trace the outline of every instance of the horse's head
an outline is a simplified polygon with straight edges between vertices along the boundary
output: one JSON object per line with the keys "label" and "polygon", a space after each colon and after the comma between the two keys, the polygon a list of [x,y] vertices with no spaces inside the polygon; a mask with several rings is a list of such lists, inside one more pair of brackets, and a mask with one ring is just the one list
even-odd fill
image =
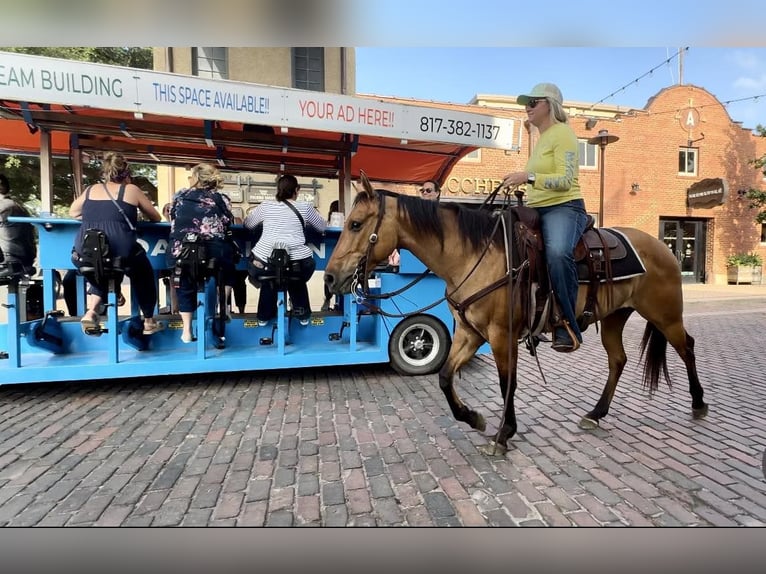
{"label": "horse's head", "polygon": [[386,195],[380,195],[374,191],[366,175],[362,171],[361,176],[362,188],[356,196],[351,210],[346,218],[344,227],[332,255],[327,263],[324,277],[325,283],[330,290],[336,293],[350,292],[354,279],[361,281],[379,263],[385,260],[397,246],[398,237],[396,219],[397,214],[395,209],[385,211]]}

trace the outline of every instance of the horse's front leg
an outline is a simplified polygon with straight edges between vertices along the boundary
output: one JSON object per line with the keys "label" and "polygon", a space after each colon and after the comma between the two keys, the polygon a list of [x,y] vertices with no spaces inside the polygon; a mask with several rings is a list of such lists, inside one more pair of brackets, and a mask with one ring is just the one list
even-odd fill
{"label": "horse's front leg", "polygon": [[629,308],[621,308],[601,319],[601,336],[602,344],[607,353],[609,369],[608,379],[601,396],[594,408],[582,418],[578,426],[585,430],[593,430],[599,426],[599,421],[608,414],[610,405],[613,399],[617,385],[627,360],[623,344],[623,331],[626,323],[633,311]]}
{"label": "horse's front leg", "polygon": [[497,367],[500,388],[504,404],[503,419],[494,441],[479,449],[484,453],[488,455],[504,455],[508,449],[508,441],[517,433],[517,425],[514,398],[517,386],[518,336],[518,332],[510,337],[504,336],[499,340],[490,342]]}
{"label": "horse's front leg", "polygon": [[473,357],[479,346],[483,341],[479,335],[458,323],[448,357],[439,374],[439,385],[445,396],[454,418],[458,421],[467,423],[472,428],[483,432],[486,427],[485,419],[482,415],[466,406],[456,393],[453,382],[455,373]]}

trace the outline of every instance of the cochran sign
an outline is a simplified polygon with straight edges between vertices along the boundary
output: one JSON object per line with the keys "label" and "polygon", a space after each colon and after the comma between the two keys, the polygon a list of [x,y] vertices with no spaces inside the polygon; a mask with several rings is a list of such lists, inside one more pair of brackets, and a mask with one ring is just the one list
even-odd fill
{"label": "cochran sign", "polygon": [[724,204],[728,195],[728,183],[725,179],[719,178],[708,178],[697,182],[687,189],[687,206],[691,208],[710,208]]}

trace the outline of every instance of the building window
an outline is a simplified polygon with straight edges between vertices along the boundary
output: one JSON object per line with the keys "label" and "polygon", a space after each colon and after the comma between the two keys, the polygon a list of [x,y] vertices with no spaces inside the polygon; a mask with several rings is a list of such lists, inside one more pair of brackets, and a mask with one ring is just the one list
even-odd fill
{"label": "building window", "polygon": [[697,150],[693,148],[682,148],[679,150],[678,175],[697,175]]}
{"label": "building window", "polygon": [[462,157],[460,161],[465,161],[471,163],[481,163],[481,149],[477,147],[477,149],[469,153]]}
{"label": "building window", "polygon": [[201,77],[223,79],[228,79],[227,47],[197,47],[192,49],[192,58],[193,74]]}
{"label": "building window", "polygon": [[579,154],[579,167],[582,169],[597,169],[597,153],[598,145],[588,144],[587,140],[578,140]]}
{"label": "building window", "polygon": [[761,224],[760,242],[762,243],[766,243],[766,224]]}
{"label": "building window", "polygon": [[292,48],[293,74],[293,88],[317,91],[324,91],[325,87],[324,76],[325,76],[324,63],[324,48]]}

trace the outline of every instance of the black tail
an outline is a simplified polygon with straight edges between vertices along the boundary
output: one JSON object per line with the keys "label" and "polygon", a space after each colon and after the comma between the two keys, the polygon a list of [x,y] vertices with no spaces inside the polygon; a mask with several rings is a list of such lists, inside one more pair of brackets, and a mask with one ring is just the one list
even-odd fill
{"label": "black tail", "polygon": [[664,335],[651,323],[647,323],[640,346],[642,359],[644,354],[647,350],[643,372],[643,379],[642,384],[644,388],[649,387],[650,394],[658,389],[659,378],[661,371],[670,389],[672,385],[667,366],[666,355],[668,341]]}

